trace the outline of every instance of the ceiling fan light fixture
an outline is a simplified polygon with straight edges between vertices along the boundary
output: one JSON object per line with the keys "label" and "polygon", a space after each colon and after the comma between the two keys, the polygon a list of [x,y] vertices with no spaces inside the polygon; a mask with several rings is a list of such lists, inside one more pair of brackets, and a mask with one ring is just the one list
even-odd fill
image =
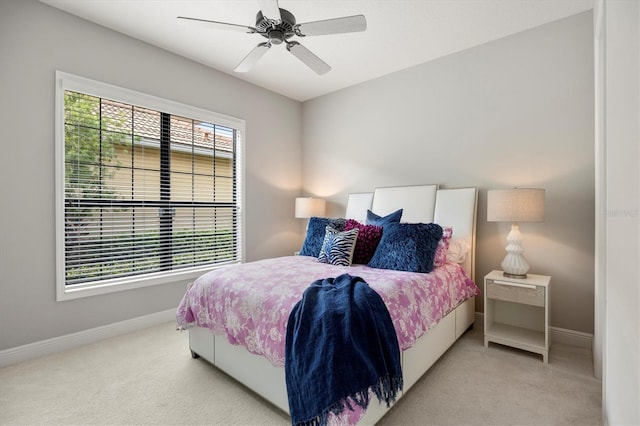
{"label": "ceiling fan light fixture", "polygon": [[270,42],[275,45],[279,45],[282,44],[285,38],[285,34],[281,31],[277,29],[273,29],[275,30],[271,30],[268,34],[268,37]]}

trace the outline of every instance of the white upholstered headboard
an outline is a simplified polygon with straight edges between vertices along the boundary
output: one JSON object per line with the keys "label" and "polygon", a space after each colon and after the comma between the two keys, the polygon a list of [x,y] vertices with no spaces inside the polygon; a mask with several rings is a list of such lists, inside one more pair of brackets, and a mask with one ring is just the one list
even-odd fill
{"label": "white upholstered headboard", "polygon": [[350,219],[354,219],[362,223],[366,221],[367,214],[367,210],[371,209],[373,197],[374,194],[371,192],[366,193],[350,193],[348,199],[345,218]]}
{"label": "white upholstered headboard", "polygon": [[[462,265],[471,278],[475,279],[475,240],[477,201],[477,188],[438,189],[438,185],[415,185],[394,187],[376,188],[373,193],[365,193],[350,194],[345,217],[355,219],[364,222],[367,208],[382,217],[401,208],[403,209],[402,222],[421,223],[435,222],[443,226],[451,226],[453,230],[453,239],[464,239],[470,244],[471,249]],[[367,204],[372,194],[371,204]]]}
{"label": "white upholstered headboard", "polygon": [[413,186],[408,186],[377,188],[374,190],[374,194],[371,211],[381,216],[387,215],[401,208],[403,209],[401,221],[408,223],[426,223],[433,222],[438,185],[417,185]]}

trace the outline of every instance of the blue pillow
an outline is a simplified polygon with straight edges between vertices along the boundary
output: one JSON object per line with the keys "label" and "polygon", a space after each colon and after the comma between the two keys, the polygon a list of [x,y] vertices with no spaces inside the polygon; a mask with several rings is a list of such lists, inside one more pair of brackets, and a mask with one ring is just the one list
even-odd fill
{"label": "blue pillow", "polygon": [[404,209],[399,209],[394,212],[382,217],[374,213],[370,210],[367,210],[367,214],[366,223],[368,225],[372,225],[384,227],[386,225],[392,223],[399,223]]}
{"label": "blue pillow", "polygon": [[354,250],[359,231],[358,229],[352,229],[347,231],[341,232],[330,226],[327,226],[323,244],[318,257],[318,261],[322,263],[326,263],[339,266],[350,266],[352,262]]}
{"label": "blue pillow", "polygon": [[344,219],[335,219],[315,217],[310,217],[305,238],[299,254],[305,256],[318,257],[323,243],[326,231],[326,226],[329,225],[339,231],[343,231],[346,220]]}
{"label": "blue pillow", "polygon": [[424,273],[428,273],[433,270],[435,253],[443,232],[440,225],[432,223],[427,224],[421,223],[391,223],[384,227],[381,240],[368,266],[375,268]]}

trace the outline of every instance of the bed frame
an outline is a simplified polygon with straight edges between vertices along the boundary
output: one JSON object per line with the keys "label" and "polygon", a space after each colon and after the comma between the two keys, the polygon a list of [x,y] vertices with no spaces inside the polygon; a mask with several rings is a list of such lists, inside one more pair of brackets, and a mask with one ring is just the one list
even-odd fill
{"label": "bed frame", "polygon": [[[385,215],[403,207],[402,222],[433,222],[454,227],[453,239],[466,238],[471,244],[471,251],[462,265],[471,278],[475,279],[475,239],[477,196],[477,188],[447,189],[438,189],[438,185],[419,185],[413,186],[376,188],[371,198],[371,193],[350,194],[347,209],[347,218],[361,219],[366,216],[366,210],[370,209],[379,215]],[[189,343],[192,356],[203,358],[231,376],[285,412],[289,413],[284,367],[274,367],[265,357],[250,353],[242,347],[230,344],[225,337],[212,334],[208,329],[196,327],[189,329]],[[402,352],[401,360],[405,387],[399,397],[406,393],[443,353],[473,324],[475,317],[475,297],[459,305],[419,339],[414,346]],[[383,417],[389,409],[374,398],[359,424],[374,424]]]}

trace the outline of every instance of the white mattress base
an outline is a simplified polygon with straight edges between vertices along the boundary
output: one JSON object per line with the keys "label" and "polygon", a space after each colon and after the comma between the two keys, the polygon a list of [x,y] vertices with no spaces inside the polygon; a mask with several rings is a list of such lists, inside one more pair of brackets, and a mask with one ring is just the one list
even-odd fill
{"label": "white mattress base", "polygon": [[[289,414],[284,368],[274,366],[264,357],[250,353],[243,347],[230,344],[224,336],[213,335],[208,329],[196,327],[189,330],[190,350],[231,376],[283,411]],[[401,358],[404,380],[404,395],[452,344],[473,324],[475,315],[475,297],[461,304],[418,340],[415,345],[403,352]],[[366,425],[373,425],[384,416],[389,409],[383,404],[379,404],[377,400],[373,400],[359,424]]]}

